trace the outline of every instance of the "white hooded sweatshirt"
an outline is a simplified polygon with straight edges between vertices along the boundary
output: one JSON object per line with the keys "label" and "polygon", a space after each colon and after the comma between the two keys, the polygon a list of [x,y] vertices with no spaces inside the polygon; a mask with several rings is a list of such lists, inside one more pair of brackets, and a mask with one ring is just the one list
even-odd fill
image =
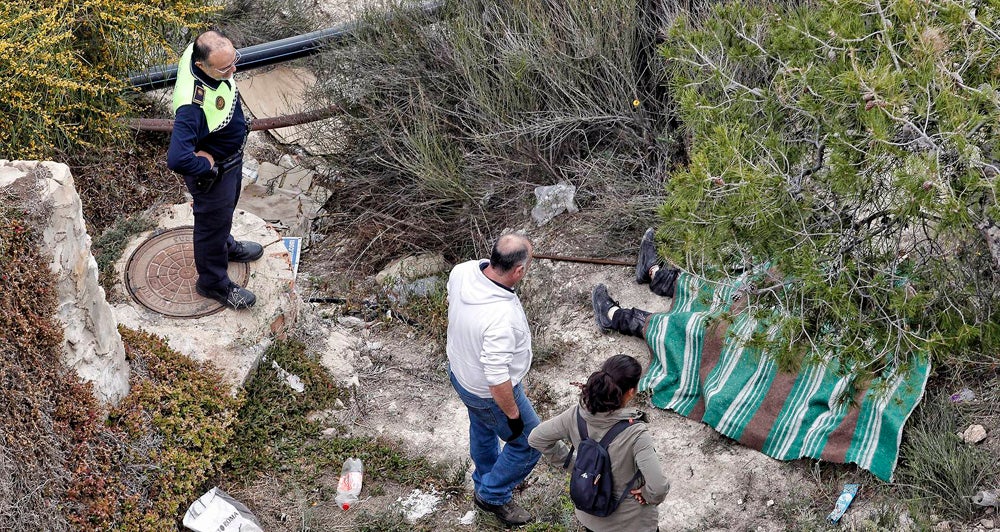
{"label": "white hooded sweatshirt", "polygon": [[448,283],[448,314],[447,353],[451,369],[460,385],[469,392],[483,398],[492,398],[489,386],[498,385],[510,380],[513,387],[518,384],[528,372],[532,360],[531,335],[527,319],[517,294],[493,282],[481,271],[487,260],[473,260],[456,265],[451,272]]}

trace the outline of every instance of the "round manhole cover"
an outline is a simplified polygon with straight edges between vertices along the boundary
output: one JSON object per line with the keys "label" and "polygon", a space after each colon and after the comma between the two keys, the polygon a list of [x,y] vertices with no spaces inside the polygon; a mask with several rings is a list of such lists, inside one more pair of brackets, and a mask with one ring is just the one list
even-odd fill
{"label": "round manhole cover", "polygon": [[[195,267],[193,252],[193,226],[182,226],[155,233],[135,250],[127,262],[125,270],[125,283],[127,291],[136,301],[152,311],[171,317],[190,318],[205,316],[219,312],[226,308],[217,301],[203,297],[196,292],[195,285],[198,276]],[[245,287],[249,277],[249,264],[229,262],[228,275],[233,282]]]}

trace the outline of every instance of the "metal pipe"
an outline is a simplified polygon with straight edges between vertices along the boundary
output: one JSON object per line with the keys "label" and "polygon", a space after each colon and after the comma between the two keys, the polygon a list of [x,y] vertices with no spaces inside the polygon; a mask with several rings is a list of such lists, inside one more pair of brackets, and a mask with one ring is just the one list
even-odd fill
{"label": "metal pipe", "polygon": [[553,255],[533,253],[531,257],[539,259],[545,259],[557,261],[587,263],[607,265],[635,266],[635,261],[625,261],[613,259],[607,259],[583,257]]}
{"label": "metal pipe", "polygon": [[[351,21],[331,28],[238,49],[242,56],[236,66],[241,70],[248,70],[305,57],[321,51],[323,47],[353,38],[361,23]],[[129,76],[129,81],[133,88],[143,92],[172,86],[176,77],[177,64],[159,65],[143,72],[134,73]],[[440,8],[444,5],[441,1],[424,3],[419,9],[431,16],[438,16]]]}
{"label": "metal pipe", "polygon": [[[352,22],[323,30],[239,49],[241,57],[236,66],[241,70],[248,70],[304,57],[319,52],[325,45],[338,42],[352,35],[359,24]],[[160,65],[143,72],[130,75],[129,80],[132,86],[140,91],[148,91],[172,86],[176,78],[177,64],[172,65]]]}
{"label": "metal pipe", "polygon": [[[342,110],[337,106],[330,106],[321,109],[281,116],[255,119],[250,122],[252,131],[266,130],[303,124],[316,121],[333,116]],[[161,132],[172,132],[174,120],[165,119],[139,118],[129,120],[127,125],[132,129],[140,131]]]}

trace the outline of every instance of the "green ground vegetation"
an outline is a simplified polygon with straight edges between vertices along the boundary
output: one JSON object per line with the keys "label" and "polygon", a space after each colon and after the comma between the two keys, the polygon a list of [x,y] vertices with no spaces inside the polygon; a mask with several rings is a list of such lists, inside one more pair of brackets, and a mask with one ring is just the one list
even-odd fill
{"label": "green ground vegetation", "polygon": [[0,528],[7,530],[62,530],[66,529],[139,530],[172,528],[179,510],[221,466],[238,404],[221,385],[220,375],[168,349],[162,339],[122,329],[127,356],[132,368],[131,393],[110,412],[93,397],[91,388],[61,362],[63,346],[62,325],[57,319],[55,285],[51,272],[37,266],[48,261],[41,256],[40,226],[45,208],[20,208],[29,202],[5,189],[5,206],[0,218],[0,261],[4,266],[0,281],[0,325],[4,332],[0,340],[0,375],[3,379],[2,423],[0,429],[7,472],[0,480]]}

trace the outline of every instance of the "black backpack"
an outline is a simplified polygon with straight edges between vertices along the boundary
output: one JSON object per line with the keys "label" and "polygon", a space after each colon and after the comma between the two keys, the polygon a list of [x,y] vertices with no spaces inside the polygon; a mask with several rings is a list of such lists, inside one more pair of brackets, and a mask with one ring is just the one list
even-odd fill
{"label": "black backpack", "polygon": [[[607,449],[616,436],[632,424],[633,420],[621,420],[608,431],[599,442],[590,438],[583,417],[577,408],[577,422],[581,440],[579,447],[576,451],[576,458],[570,478],[570,496],[576,508],[586,513],[600,517],[605,517],[613,513],[628,493],[637,479],[642,475],[638,470],[631,480],[627,483],[620,497],[615,497],[613,490],[612,462]],[[573,453],[572,448],[563,467],[568,466]]]}

